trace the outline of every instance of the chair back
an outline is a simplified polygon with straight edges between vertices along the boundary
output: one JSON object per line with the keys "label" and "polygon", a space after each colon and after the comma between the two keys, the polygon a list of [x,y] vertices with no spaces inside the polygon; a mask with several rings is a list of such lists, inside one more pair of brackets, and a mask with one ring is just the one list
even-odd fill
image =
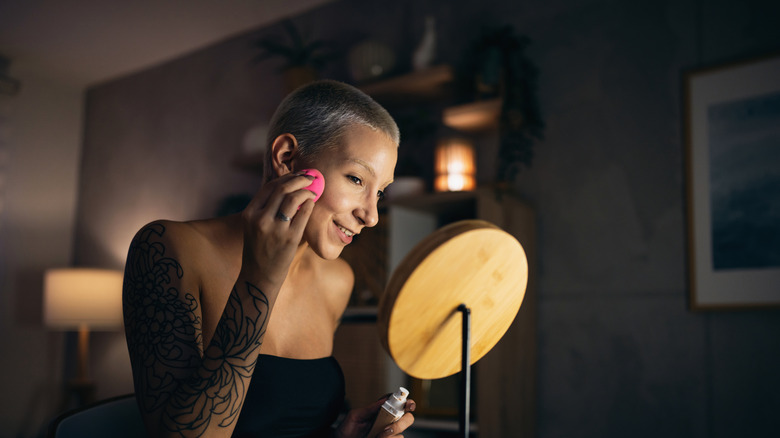
{"label": "chair back", "polygon": [[148,436],[134,394],[127,394],[99,401],[89,405],[62,413],[49,424],[48,438],[102,437],[121,438],[140,438]]}

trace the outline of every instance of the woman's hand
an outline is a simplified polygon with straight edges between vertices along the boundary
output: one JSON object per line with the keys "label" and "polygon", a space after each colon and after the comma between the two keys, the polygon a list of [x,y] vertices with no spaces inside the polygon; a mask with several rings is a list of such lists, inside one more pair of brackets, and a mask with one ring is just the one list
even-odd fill
{"label": "woman's hand", "polygon": [[335,438],[374,438],[403,437],[402,432],[413,424],[414,420],[412,413],[416,409],[416,404],[412,399],[408,399],[405,406],[405,413],[399,420],[389,426],[382,432],[375,437],[367,437],[366,434],[370,431],[382,405],[390,395],[386,396],[366,407],[351,410],[339,426],[335,433]]}
{"label": "woman's hand", "polygon": [[312,212],[314,193],[305,189],[311,182],[314,177],[298,173],[284,175],[264,184],[242,213],[242,218],[244,225],[244,248],[242,269],[256,270],[258,285],[268,291],[279,288],[284,281],[296,250],[302,238],[303,232]]}

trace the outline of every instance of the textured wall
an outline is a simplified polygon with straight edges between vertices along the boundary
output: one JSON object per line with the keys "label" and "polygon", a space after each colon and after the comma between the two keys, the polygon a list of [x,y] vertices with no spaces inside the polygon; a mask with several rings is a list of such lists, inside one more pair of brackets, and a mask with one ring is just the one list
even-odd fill
{"label": "textured wall", "polygon": [[[511,24],[534,39],[529,52],[541,71],[540,96],[547,125],[545,142],[538,147],[534,168],[522,174],[516,188],[536,205],[539,219],[539,436],[545,438],[583,436],[647,436],[690,437],[766,436],[780,425],[772,413],[780,410],[779,348],[780,314],[775,310],[692,313],[687,310],[686,251],[681,95],[681,72],[686,69],[777,49],[780,44],[780,27],[769,22],[780,15],[778,2],[753,0],[613,1],[402,1],[396,2],[344,0],[320,8],[295,19],[303,28],[345,47],[369,35],[407,52],[419,36],[426,13],[438,17],[439,60],[455,63],[482,24]],[[249,43],[256,35],[281,32],[275,26],[213,46],[160,67],[96,87],[89,94],[77,233],[77,263],[120,265],[132,232],[145,222],[160,217],[182,219],[212,215],[220,198],[230,193],[255,189],[258,180],[230,166],[246,129],[267,118],[283,93],[273,62],[251,67]],[[343,63],[329,69],[328,76],[347,79]]]}
{"label": "textured wall", "polygon": [[0,185],[0,292],[0,385],[10,396],[0,404],[0,436],[35,436],[48,419],[61,408],[60,392],[63,382],[62,369],[68,365],[63,360],[64,333],[50,330],[43,325],[43,273],[47,268],[70,266],[76,208],[81,113],[83,106],[83,97],[78,87],[65,83],[22,63],[15,65],[11,74],[22,81],[23,87],[16,96],[0,96],[0,172],[2,176]]}

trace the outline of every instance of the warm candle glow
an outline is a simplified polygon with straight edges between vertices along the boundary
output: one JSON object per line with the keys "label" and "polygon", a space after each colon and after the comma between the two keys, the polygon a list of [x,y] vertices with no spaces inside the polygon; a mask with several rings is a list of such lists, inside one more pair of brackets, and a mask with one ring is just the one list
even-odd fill
{"label": "warm candle glow", "polygon": [[466,184],[466,178],[461,174],[449,174],[447,178],[447,186],[450,191],[458,191],[463,190]]}
{"label": "warm candle glow", "polygon": [[472,190],[476,187],[475,168],[475,154],[473,145],[467,140],[460,138],[448,138],[440,141],[436,148],[435,161],[435,166],[436,174],[434,184],[435,191],[453,191]]}

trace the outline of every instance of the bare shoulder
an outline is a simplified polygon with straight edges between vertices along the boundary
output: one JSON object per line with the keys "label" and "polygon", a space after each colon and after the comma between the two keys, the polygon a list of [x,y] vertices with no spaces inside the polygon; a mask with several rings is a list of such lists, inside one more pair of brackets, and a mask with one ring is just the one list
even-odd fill
{"label": "bare shoulder", "polygon": [[354,284],[354,274],[352,269],[348,263],[344,260],[339,258],[334,260],[322,261],[324,269],[321,270],[322,285],[326,285],[325,295],[327,298],[328,306],[333,313],[335,320],[339,320],[345,310],[350,298]]}
{"label": "bare shoulder", "polygon": [[133,245],[153,245],[157,250],[176,254],[179,258],[186,259],[201,254],[207,254],[210,248],[218,238],[214,235],[219,233],[213,230],[219,229],[221,221],[217,220],[191,221],[182,222],[167,220],[156,220],[145,225],[137,232],[133,240]]}
{"label": "bare shoulder", "polygon": [[213,239],[209,238],[207,231],[214,225],[204,225],[197,222],[182,222],[166,220],[156,220],[145,225],[136,233],[130,246],[127,262],[127,273],[142,273],[148,271],[155,273],[165,272],[166,278],[173,280],[179,279],[182,283],[182,287],[193,293],[197,297],[202,281],[200,274],[203,265],[208,265],[208,260],[203,260],[216,252],[212,250],[213,244]]}
{"label": "bare shoulder", "polygon": [[154,244],[163,244],[169,246],[183,244],[191,239],[188,236],[193,232],[191,226],[185,222],[179,222],[168,220],[157,220],[143,225],[133,238],[133,245]]}
{"label": "bare shoulder", "polygon": [[149,241],[163,241],[169,244],[182,245],[197,243],[201,234],[198,229],[195,221],[183,222],[168,220],[157,220],[144,225],[136,234],[134,240]]}

